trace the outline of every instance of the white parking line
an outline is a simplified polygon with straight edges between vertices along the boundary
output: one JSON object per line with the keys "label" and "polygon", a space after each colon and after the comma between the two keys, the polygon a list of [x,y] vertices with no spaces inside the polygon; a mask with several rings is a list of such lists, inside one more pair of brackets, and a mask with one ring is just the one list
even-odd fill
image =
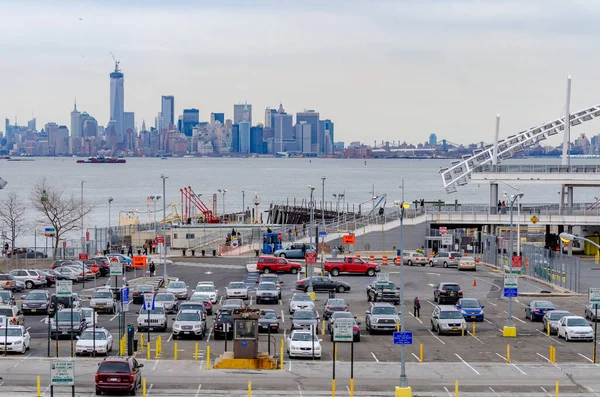
{"label": "white parking line", "polygon": [[371,352],[372,355],[376,362],[379,363],[379,361],[373,352]]}
{"label": "white parking line", "polygon": [[547,391],[544,387],[540,387],[542,391],[548,395],[550,397],[551,397],[553,396],[549,393]]}
{"label": "white parking line", "polygon": [[482,342],[477,336],[471,335],[473,334],[469,331],[467,331],[467,334],[471,336],[482,344],[484,344],[484,342]]}
{"label": "white parking line", "polygon": [[171,333],[170,333],[168,338],[167,341],[168,342],[170,342],[172,339],[173,334]]}
{"label": "white parking line", "polygon": [[41,319],[40,322],[47,322],[48,318],[49,317],[45,317]]}
{"label": "white parking line", "polygon": [[281,318],[282,322],[285,322],[284,313],[283,308],[281,311]]}
{"label": "white parking line", "polygon": [[202,385],[203,384],[199,384],[199,385],[196,392],[196,397],[198,397],[200,394],[201,389]]}
{"label": "white parking line", "polygon": [[112,321],[119,316],[119,313],[116,313],[109,321],[113,322]]}
{"label": "white parking line", "polygon": [[528,306],[527,305],[521,302],[516,299],[515,298],[515,302],[516,302],[523,306],[524,307]]}
{"label": "white parking line", "polygon": [[409,311],[408,313],[415,319],[421,323],[422,325],[423,323],[420,319],[420,318],[415,317],[414,314]]}
{"label": "white parking line", "polygon": [[484,321],[485,321],[490,324],[492,324],[492,322],[485,318],[484,317]]}
{"label": "white parking line", "polygon": [[146,393],[146,397],[147,396],[149,395],[151,390],[153,386],[153,384],[150,384],[150,385]]}
{"label": "white parking line", "polygon": [[444,390],[445,390],[449,397],[452,397],[453,396],[450,392],[447,387],[444,386]]}
{"label": "white parking line", "polygon": [[416,355],[413,353],[411,353],[415,358],[417,361],[418,362],[420,362],[420,358]]}
{"label": "white parking line", "polygon": [[159,360],[156,360],[152,370],[154,372],[156,369],[159,363]]}
{"label": "white parking line", "polygon": [[457,354],[455,352],[455,356],[460,360],[468,367],[472,370],[478,375],[480,375],[480,373],[476,370],[464,360]]}
{"label": "white parking line", "polygon": [[253,298],[254,297],[250,296],[250,306],[252,306]]}
{"label": "white parking line", "polygon": [[433,288],[434,286],[435,288],[435,284],[433,284],[429,283],[428,286]]}
{"label": "white parking line", "polygon": [[222,304],[223,296],[221,296],[219,300],[219,305],[221,305]]}
{"label": "white parking line", "polygon": [[301,387],[302,386],[298,385],[298,392],[300,397],[302,397],[302,394]]}
{"label": "white parking line", "polygon": [[[511,365],[524,375],[526,375],[527,374],[523,371],[513,363],[510,363]],[[505,361],[507,361],[506,358],[498,353],[496,353],[497,355]]]}
{"label": "white parking line", "polygon": [[498,397],[501,397],[498,393],[493,390],[492,387],[489,387],[489,390],[493,393]]}
{"label": "white parking line", "polygon": [[432,301],[427,300],[427,304],[428,303],[431,305],[435,307],[436,306],[438,306],[436,304],[431,302]]}
{"label": "white parking line", "polygon": [[498,306],[498,305],[490,301],[487,302],[496,307]]}
{"label": "white parking line", "polygon": [[535,330],[538,332],[542,334],[552,340],[558,344],[562,345],[562,344],[559,340],[547,335],[547,332],[544,332],[538,329],[539,330]]}
{"label": "white parking line", "polygon": [[537,355],[541,357],[545,360],[549,362],[551,361],[548,359],[548,358],[541,354],[536,352]]}
{"label": "white parking line", "polygon": [[584,358],[590,362],[593,363],[593,360],[586,356],[580,353],[578,353],[578,355]]}
{"label": "white parking line", "polygon": [[210,340],[210,339],[213,329],[211,328],[208,335],[206,342],[208,343]]}
{"label": "white parking line", "polygon": [[[524,324],[526,323],[526,322],[522,320],[519,318],[518,318],[513,315],[512,318]],[[506,311],[503,312],[508,315],[508,312]]]}
{"label": "white parking line", "polygon": [[600,394],[596,393],[591,387],[585,386],[584,386],[588,392],[593,393],[594,393],[596,397],[600,397]]}
{"label": "white parking line", "polygon": [[474,278],[489,284],[494,288],[496,288],[496,290],[492,290],[493,292],[502,290],[500,289],[502,288],[498,286],[492,282],[491,282],[480,277],[474,276]]}
{"label": "white parking line", "polygon": [[283,300],[279,299],[279,305],[282,306],[282,301]]}
{"label": "white parking line", "polygon": [[443,341],[430,330],[428,330],[432,336],[433,336],[440,342],[445,345],[445,342]]}

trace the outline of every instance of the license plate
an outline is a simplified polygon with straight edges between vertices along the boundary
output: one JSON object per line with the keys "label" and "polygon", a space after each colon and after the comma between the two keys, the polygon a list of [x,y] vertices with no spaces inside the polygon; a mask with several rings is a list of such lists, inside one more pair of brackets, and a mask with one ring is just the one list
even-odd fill
{"label": "license plate", "polygon": [[451,293],[448,295],[453,296],[454,296],[454,293]]}
{"label": "license plate", "polygon": [[150,327],[149,330],[152,331],[155,329],[152,327]]}
{"label": "license plate", "polygon": [[67,331],[62,331],[63,336],[65,334],[67,334]]}
{"label": "license plate", "polygon": [[118,378],[110,378],[109,380],[112,382],[118,382]]}
{"label": "license plate", "polygon": [[187,331],[183,333],[186,335],[189,335],[191,333]]}
{"label": "license plate", "polygon": [[472,319],[475,319],[477,317],[475,316],[471,316]]}
{"label": "license plate", "polygon": [[453,331],[458,331],[458,328],[453,328]]}
{"label": "license plate", "polygon": [[101,309],[104,309],[104,306],[100,306],[97,308]]}
{"label": "license plate", "polygon": [[36,312],[36,309],[31,309],[31,312]]}

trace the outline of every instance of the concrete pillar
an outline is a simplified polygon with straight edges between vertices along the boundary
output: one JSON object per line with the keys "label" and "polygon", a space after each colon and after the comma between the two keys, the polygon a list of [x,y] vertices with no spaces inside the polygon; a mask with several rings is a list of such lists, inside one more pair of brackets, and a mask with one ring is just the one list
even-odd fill
{"label": "concrete pillar", "polygon": [[565,187],[565,185],[561,185],[559,195],[560,193],[559,208],[559,214],[563,215],[564,207]]}
{"label": "concrete pillar", "polygon": [[573,207],[574,189],[572,186],[568,186],[570,187],[567,187],[567,214],[571,215],[572,213]]}
{"label": "concrete pillar", "polygon": [[498,212],[498,184],[496,183],[490,183],[490,214],[497,214]]}

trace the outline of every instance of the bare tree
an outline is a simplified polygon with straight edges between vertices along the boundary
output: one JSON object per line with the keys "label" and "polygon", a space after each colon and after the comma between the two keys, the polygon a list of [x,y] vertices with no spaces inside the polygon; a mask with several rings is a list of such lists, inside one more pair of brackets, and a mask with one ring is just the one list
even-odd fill
{"label": "bare tree", "polygon": [[44,179],[37,183],[32,190],[30,200],[34,208],[48,219],[50,225],[55,229],[53,257],[55,258],[61,238],[64,238],[68,233],[80,230],[82,217],[91,212],[92,207],[81,203],[79,199],[76,199],[73,195],[66,197],[63,190],[60,190],[53,186]]}
{"label": "bare tree", "polygon": [[0,202],[0,222],[4,227],[8,229],[8,234],[7,238],[10,240],[12,249],[14,249],[16,245],[16,239],[26,231],[27,225],[27,221],[25,217],[26,210],[27,208],[25,202],[22,201],[16,192],[10,192],[6,199]]}

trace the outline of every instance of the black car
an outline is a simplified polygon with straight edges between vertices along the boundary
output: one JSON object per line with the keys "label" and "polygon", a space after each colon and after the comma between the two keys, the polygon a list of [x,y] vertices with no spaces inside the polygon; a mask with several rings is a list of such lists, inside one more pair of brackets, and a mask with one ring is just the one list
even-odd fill
{"label": "black car", "polygon": [[442,282],[434,287],[434,301],[441,304],[445,302],[452,304],[456,304],[460,298],[463,298],[463,292],[459,285],[455,283],[447,282]]}
{"label": "black car", "polygon": [[280,326],[279,321],[280,317],[276,315],[276,311],[264,309],[260,311],[260,316],[258,322],[259,328],[259,332],[269,332],[269,328],[271,333],[278,333]]}
{"label": "black car", "polygon": [[214,335],[214,339],[220,339],[221,337],[225,338],[226,334],[228,339],[233,337],[233,327],[234,323],[231,312],[227,311],[220,311],[214,320],[214,326],[213,331]]}
{"label": "black car", "polygon": [[81,307],[81,303],[79,297],[77,293],[73,293],[72,297],[60,297],[52,294],[50,298],[50,304],[48,308],[48,313],[49,317],[53,317],[56,312],[62,309],[71,308],[71,303],[73,308],[77,309]]}
{"label": "black car", "polygon": [[105,257],[95,257],[83,262],[87,265],[97,264],[99,267],[99,271],[98,275],[102,277],[108,276],[110,273],[110,265],[109,260]]}
{"label": "black car", "polygon": [[134,288],[132,302],[135,304],[142,304],[144,300],[144,294],[148,293],[152,293],[152,295],[155,291],[155,288],[151,285],[138,285]]}
{"label": "black car", "polygon": [[[315,276],[311,278],[312,280],[313,291],[336,291],[341,293],[345,292],[350,291],[351,288],[349,284],[341,281],[331,279],[327,277]],[[296,289],[301,291],[307,292],[309,287],[310,282],[310,278],[307,278],[296,281]]]}

